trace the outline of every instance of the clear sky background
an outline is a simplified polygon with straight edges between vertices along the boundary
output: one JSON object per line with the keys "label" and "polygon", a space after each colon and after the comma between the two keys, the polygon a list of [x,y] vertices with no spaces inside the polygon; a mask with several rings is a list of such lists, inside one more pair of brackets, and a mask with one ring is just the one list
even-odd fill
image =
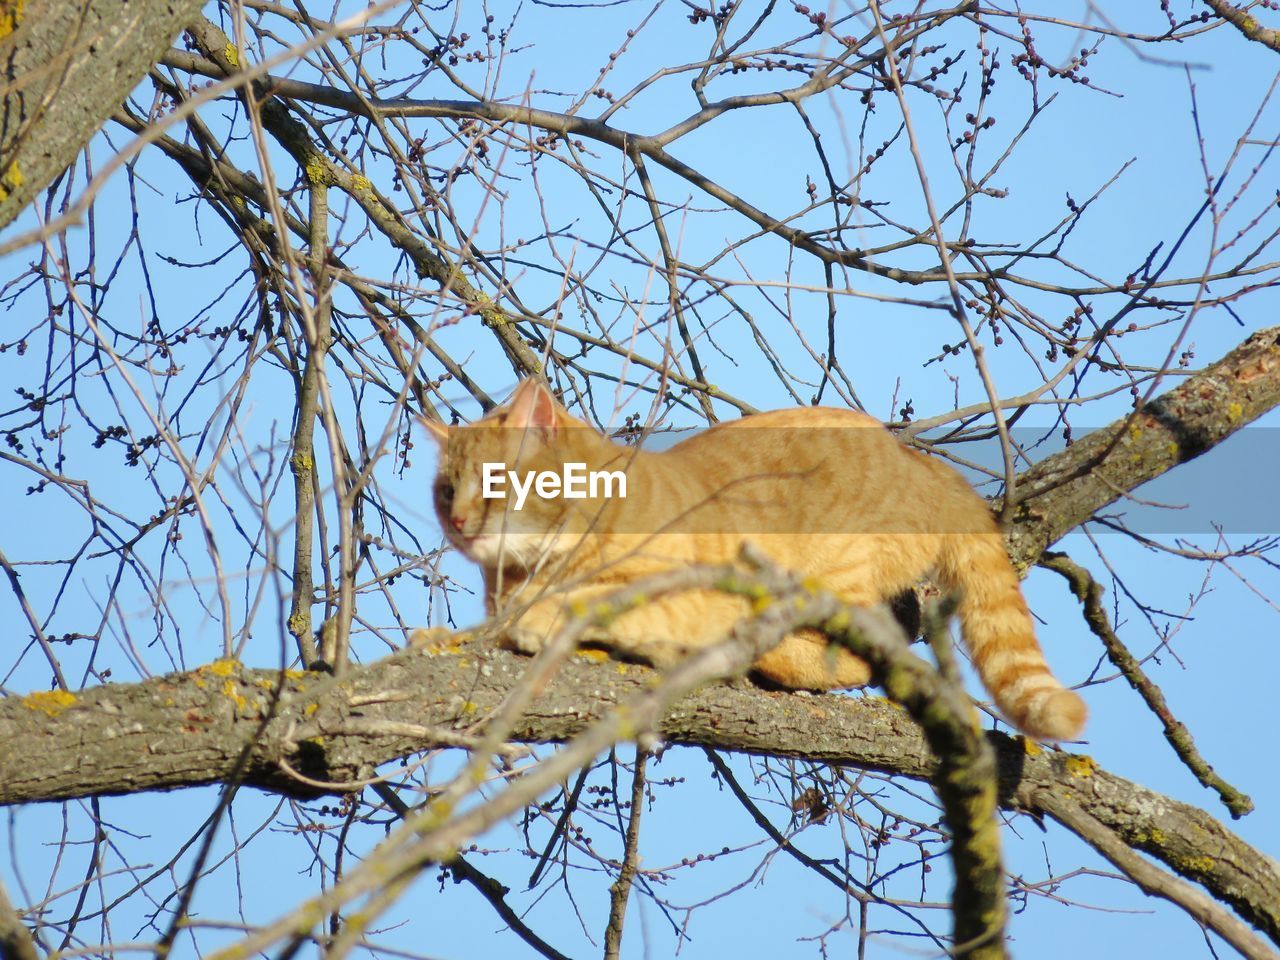
{"label": "clear sky background", "polygon": [[[1222,169],[1260,105],[1264,113],[1231,181],[1263,201],[1278,185],[1265,143],[1280,134],[1280,111],[1264,100],[1280,66],[1275,54],[1221,28],[1176,51],[1193,65],[1152,63],[1117,41],[1107,40],[1088,71],[1096,91],[1062,83],[997,180],[1010,199],[980,205],[981,233],[1027,236],[1064,215],[1066,191],[1081,201],[1134,161],[1078,227],[1068,252],[1080,267],[1107,279],[1122,278],[1187,225],[1204,195],[1197,122],[1209,171]],[[1112,586],[1102,556],[1138,600],[1166,612],[1149,625],[1128,597],[1115,607],[1124,640],[1145,655],[1168,627],[1172,652],[1147,665],[1211,764],[1254,799],[1258,810],[1231,828],[1264,852],[1280,857],[1280,781],[1270,717],[1280,665],[1276,606],[1250,588],[1278,596],[1276,570],[1244,562],[1238,572],[1163,558],[1117,534],[1070,535],[1060,546]],[[681,957],[814,957],[819,947],[796,939],[797,930],[816,937],[845,910],[844,896],[815,882],[761,838],[748,817],[714,781],[701,751],[673,749],[651,768],[652,778],[682,781],[655,788],[641,846],[644,866],[676,864],[686,857],[749,848],[682,871],[666,897],[691,906],[737,885],[733,895],[667,918],[642,898],[634,902],[625,957],[671,956],[673,923],[689,923]],[[79,266],[96,250],[99,280],[111,270],[137,209],[152,249],[126,251],[102,308],[120,328],[140,328],[153,311],[168,325],[226,321],[238,299],[221,295],[244,266],[235,255],[195,270],[163,260],[207,261],[228,245],[220,225],[186,201],[191,187],[163,156],[149,155],[102,191],[90,231],[72,230],[65,249]],[[1058,828],[1020,816],[1006,828],[1008,869],[1032,882],[1078,865],[1100,872],[1070,879],[1057,894],[1087,909],[1033,896],[1011,921],[1014,954],[1023,957],[1208,957],[1210,949],[1190,919],[1111,877],[1108,865]],[[959,335],[943,311],[850,298],[841,300],[842,361],[868,411],[886,420],[908,397],[921,417],[984,398],[967,353],[922,366],[920,343],[954,343]],[[499,4],[484,8],[512,26],[511,51],[491,89],[556,110],[592,83],[602,59],[649,10],[627,3],[603,8]],[[195,912],[204,919],[262,921],[317,890],[319,874],[295,826],[310,817],[284,801],[244,791],[219,833],[218,851],[262,829],[262,835],[202,886]],[[1222,521],[1231,547],[1256,534],[1278,534],[1275,491],[1280,419],[1272,415],[1143,496],[1193,505],[1185,527],[1158,531],[1210,550],[1220,546],[1207,521]],[[797,207],[803,195],[803,144],[794,115],[782,109],[733,116],[679,145],[680,158],[731,177],[741,194],[767,208]],[[194,565],[164,568],[165,593],[185,633],[148,644],[150,611],[137,583],[124,583],[126,618],[110,625],[95,667],[121,683],[217,657],[223,629],[198,604],[210,570]],[[1172,757],[1156,723],[1122,681],[1086,687],[1091,719],[1085,750],[1109,771],[1227,817]],[[14,899],[27,904],[75,887],[87,871],[89,804],[8,809],[0,843],[0,876]],[[415,921],[385,939],[440,958],[531,956],[468,885],[440,884],[430,871],[387,919]],[[100,800],[101,817],[112,826],[106,871],[125,860],[161,866],[216,806],[214,790]],[[10,505],[0,539],[11,562],[63,557],[85,532],[85,520],[55,494],[27,497],[30,476],[0,463],[0,498]],[[1110,675],[1062,579],[1035,569],[1024,585],[1055,671],[1071,684]],[[294,396],[286,375],[256,377],[245,404],[246,439],[224,466],[227,492],[284,450]],[[537,931],[570,956],[595,956],[608,907],[600,879],[587,877],[580,897],[512,895]],[[617,64],[609,87],[622,91],[663,63],[699,57],[707,39],[688,30],[686,5],[663,2]],[[791,402],[730,318],[716,318],[705,335],[742,362],[713,358],[711,381],[765,409]],[[278,664],[288,601],[269,591],[249,624],[243,618],[258,582],[226,520],[218,530],[235,562],[235,607],[252,636],[243,659],[254,665]],[[1194,346],[1193,368],[1217,358],[1255,329],[1277,322],[1277,297],[1265,293],[1198,317],[1183,347]],[[421,437],[409,470],[380,476],[426,550],[441,542],[427,495],[433,468]],[[439,333],[441,343],[496,395],[514,383],[494,343],[473,318]],[[111,447],[75,461],[102,501],[136,508],[157,498]],[[530,193],[513,189],[501,212],[469,196],[484,235],[536,236],[545,222]],[[47,630],[58,633],[96,624],[110,586],[97,572],[72,582]],[[693,109],[686,81],[658,85],[623,115],[625,127],[648,132]],[[921,192],[913,171],[903,165],[879,170],[866,189],[912,220]],[[724,273],[782,280],[787,267],[781,242],[749,244]],[[693,263],[723,248],[730,227],[691,214],[677,238]],[[1041,381],[1027,356],[990,351],[1001,394],[1014,395]],[[167,905],[137,893],[103,938],[150,940],[147,915]],[[35,294],[6,301],[1,338],[10,343],[44,323]],[[595,210],[552,202],[547,217],[568,236],[599,236]],[[47,688],[48,668],[34,651],[1,680],[6,695]],[[801,363],[804,349],[785,321],[758,303],[761,327],[785,361]],[[1025,95],[1006,65],[995,108],[1009,136],[1026,113]],[[365,276],[390,278],[394,259],[377,241],[361,241],[347,258]],[[521,296],[538,306],[555,298],[560,278],[513,265]],[[840,825],[810,826],[798,845],[817,858],[843,856]],[[23,585],[43,612],[58,589],[58,570],[27,565]],[[1144,334],[1129,360],[1157,364],[1175,340],[1177,325]],[[475,858],[519,892],[531,864],[513,855]],[[1191,275],[1204,266],[1210,236],[1194,230],[1170,273]],[[1160,29],[1158,3],[1105,4],[1135,29]],[[1129,395],[1123,391],[1073,422],[1078,434],[1126,412]],[[144,385],[170,409],[199,370],[189,353],[183,377]],[[410,580],[396,594],[407,617],[427,622],[430,597]],[[33,361],[10,350],[0,356],[0,383],[27,384]],[[518,825],[505,824],[476,841],[485,852],[520,849]],[[224,391],[215,385],[183,415],[193,438]],[[113,873],[90,891],[90,904],[127,891],[141,874]],[[1042,45],[1049,61],[1093,41],[1060,30]],[[136,407],[97,381],[82,388],[89,405]],[[465,0],[439,15],[473,31],[484,10]],[[454,622],[468,625],[482,616],[473,594],[452,595]],[[618,267],[617,282],[635,295],[654,282],[647,269]],[[823,317],[821,297],[797,291],[788,306],[793,316]],[[915,956],[908,939],[874,940],[871,957]],[[929,794],[924,784],[885,784],[886,797],[906,808],[925,809],[900,791]],[[16,645],[26,633],[12,595],[1,593],[0,605]],[[845,123],[857,117],[826,101],[812,105],[815,122]],[[928,896],[943,908],[949,885],[941,858],[929,878]],[[88,664],[76,647],[58,650],[74,683],[83,681]],[[713,205],[657,172],[656,182],[697,209]],[[920,898],[920,873],[905,869],[890,894]],[[931,180],[945,193],[950,157],[928,152]],[[268,504],[283,531],[292,507],[287,483]],[[475,592],[480,577],[464,563],[449,558],[444,569]],[[28,250],[0,261],[0,277],[7,281],[37,254]],[[914,117],[923,141],[936,144],[937,116],[921,109]],[[905,919],[884,907],[872,915],[883,930],[910,929]],[[389,649],[382,639],[366,635],[357,650],[367,660]],[[821,283],[811,264],[795,264],[795,283]],[[1086,17],[1087,3],[1052,4],[1063,17]],[[895,126],[898,117],[888,99],[871,125]],[[830,939],[830,956],[851,956],[851,936]],[[546,196],[556,197],[558,171],[540,169]],[[891,286],[855,274],[858,289],[890,293]],[[351,843],[367,850],[380,838],[367,828]],[[435,781],[451,770],[447,757],[428,770]],[[111,147],[101,136],[92,148],[99,165]],[[150,273],[155,304],[144,293],[142,262]],[[602,826],[595,838],[606,851],[615,840]],[[752,767],[739,758],[734,769],[749,784]],[[593,255],[568,239],[561,254]],[[442,85],[414,96],[457,96]],[[49,907],[56,916],[71,908],[65,896]],[[868,243],[882,242],[885,232],[868,225]],[[1050,425],[1048,409],[1023,424]],[[1242,203],[1244,221],[1261,207]],[[217,374],[228,389],[236,370]]]}

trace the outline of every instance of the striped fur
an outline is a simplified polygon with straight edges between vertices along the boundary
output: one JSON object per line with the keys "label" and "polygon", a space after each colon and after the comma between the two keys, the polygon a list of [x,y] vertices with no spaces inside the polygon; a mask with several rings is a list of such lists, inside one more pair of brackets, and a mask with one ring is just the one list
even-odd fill
{"label": "striped fur", "polygon": [[[436,483],[436,510],[448,539],[483,569],[490,614],[509,617],[508,644],[527,652],[536,651],[564,620],[564,611],[652,573],[691,564],[729,562],[749,540],[780,565],[812,577],[852,604],[867,605],[889,601],[931,573],[948,592],[959,595],[962,634],[978,673],[1005,716],[1022,732],[1043,739],[1074,739],[1084,727],[1085,704],[1053,677],[1041,651],[1001,535],[985,503],[952,468],[903,446],[873,418],[847,410],[803,408],[760,414],[714,427],[661,452],[650,452],[612,442],[566,412],[543,386],[528,379],[506,405],[466,427],[430,426],[443,451]],[[696,648],[718,641],[747,610],[745,600],[711,590],[655,598],[616,619],[600,642],[619,654],[665,667]],[[571,462],[627,474],[626,499],[570,500],[530,496],[518,512],[511,501],[482,497],[481,464],[496,461],[518,470],[556,470]],[[860,687],[870,678],[865,664],[811,632],[798,632],[757,660],[755,670],[773,682],[796,690]]]}

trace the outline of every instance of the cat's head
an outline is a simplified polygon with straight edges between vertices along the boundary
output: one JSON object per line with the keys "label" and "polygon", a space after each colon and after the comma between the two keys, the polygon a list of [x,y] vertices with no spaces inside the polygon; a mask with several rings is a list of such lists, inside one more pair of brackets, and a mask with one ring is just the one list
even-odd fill
{"label": "cat's head", "polygon": [[452,426],[423,421],[440,447],[439,467],[434,484],[434,506],[442,528],[449,541],[471,559],[487,568],[508,567],[531,569],[572,549],[581,540],[580,503],[557,496],[540,496],[534,486],[526,486],[523,498],[516,487],[541,473],[563,474],[565,464],[598,459],[603,438],[591,427],[569,414],[539,379],[525,379],[506,403],[470,425]]}

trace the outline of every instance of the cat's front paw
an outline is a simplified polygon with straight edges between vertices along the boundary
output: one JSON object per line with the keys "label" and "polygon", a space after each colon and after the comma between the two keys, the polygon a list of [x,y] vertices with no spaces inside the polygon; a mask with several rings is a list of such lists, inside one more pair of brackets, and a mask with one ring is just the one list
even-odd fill
{"label": "cat's front paw", "polygon": [[[551,626],[531,626],[524,617],[519,622],[504,629],[499,635],[498,644],[500,648],[528,655],[535,655],[555,636],[564,625],[558,622]],[[595,627],[588,627],[579,633],[575,639],[575,644],[605,651],[613,650],[614,645],[612,636],[606,629]]]}
{"label": "cat's front paw", "polygon": [[498,644],[500,648],[531,656],[536,654],[544,647],[547,637],[543,631],[536,631],[520,625],[511,625],[500,634]]}
{"label": "cat's front paw", "polygon": [[455,631],[439,626],[424,628],[416,628],[410,632],[408,643],[410,647],[420,649],[429,655],[458,652],[463,644],[474,638],[470,631]]}
{"label": "cat's front paw", "polygon": [[500,635],[499,645],[503,648],[528,655],[537,654],[557,633],[565,624],[561,604],[547,601],[535,602],[517,613],[513,618],[509,615],[499,618],[498,623],[507,622]]}

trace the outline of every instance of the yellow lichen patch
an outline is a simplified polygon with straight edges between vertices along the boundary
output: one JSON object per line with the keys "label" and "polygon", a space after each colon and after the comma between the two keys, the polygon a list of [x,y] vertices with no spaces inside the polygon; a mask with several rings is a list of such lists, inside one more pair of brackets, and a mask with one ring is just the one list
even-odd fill
{"label": "yellow lichen patch", "polygon": [[199,668],[200,672],[206,672],[221,677],[229,677],[236,673],[240,665],[238,661],[232,658],[225,658],[216,660]]}
{"label": "yellow lichen patch", "polygon": [[422,652],[427,656],[452,655],[460,655],[463,651],[462,646],[457,643],[445,643],[434,642],[421,645]]}
{"label": "yellow lichen patch", "polygon": [[575,599],[569,602],[568,607],[569,613],[575,618],[582,618],[588,616],[588,606],[580,599]]}
{"label": "yellow lichen patch", "polygon": [[372,187],[371,181],[367,177],[357,174],[352,176],[350,181],[352,190],[358,192],[367,192],[371,191]]}
{"label": "yellow lichen patch", "polygon": [[1241,418],[1243,414],[1243,406],[1238,402],[1231,402],[1227,408],[1227,417],[1228,421],[1233,423]]}
{"label": "yellow lichen patch", "polygon": [[254,681],[254,685],[262,689],[269,690],[274,689],[275,685],[273,681],[267,678],[260,678]]}
{"label": "yellow lichen patch", "polygon": [[1193,874],[1209,874],[1214,870],[1215,862],[1212,858],[1206,855],[1183,858],[1179,865],[1187,872]]}
{"label": "yellow lichen patch", "polygon": [[316,713],[319,707],[318,703],[313,702],[307,705],[304,709],[304,716],[309,718]]}
{"label": "yellow lichen patch", "polygon": [[229,40],[223,51],[224,57],[229,65],[233,67],[239,67],[239,61],[238,52],[234,44]]}
{"label": "yellow lichen patch", "polygon": [[775,602],[775,598],[767,592],[762,592],[751,596],[750,604],[752,613],[759,614],[765,611]]}
{"label": "yellow lichen patch", "polygon": [[1027,755],[1032,757],[1041,755],[1044,751],[1036,741],[1024,736],[1022,739],[1024,750]]}
{"label": "yellow lichen patch", "polygon": [[581,648],[575,652],[577,656],[597,662],[604,662],[610,659],[606,651],[594,648]]}
{"label": "yellow lichen patch", "polygon": [[300,680],[308,676],[308,671],[292,669],[288,669],[283,672],[286,678],[292,680]]}
{"label": "yellow lichen patch", "polygon": [[1067,758],[1065,765],[1067,772],[1075,777],[1084,778],[1092,776],[1097,768],[1096,762],[1089,755],[1072,755]]}
{"label": "yellow lichen patch", "polygon": [[242,710],[247,706],[248,702],[246,698],[240,693],[236,683],[230,679],[225,679],[222,690],[223,694],[234,702],[238,710]]}
{"label": "yellow lichen patch", "polygon": [[1177,456],[1180,448],[1177,442],[1170,440],[1167,445],[1167,451],[1170,456]]}
{"label": "yellow lichen patch", "polygon": [[14,32],[25,16],[25,0],[0,0],[0,39],[7,37]]}
{"label": "yellow lichen patch", "polygon": [[[0,178],[0,201],[6,200],[12,191],[23,184],[25,180],[17,160],[13,160]],[[0,29],[3,25],[3,15],[0,13]],[[0,8],[1,10],[5,0],[0,0]],[[0,32],[0,39],[5,35]]]}
{"label": "yellow lichen patch", "polygon": [[21,701],[28,709],[40,711],[51,717],[55,717],[76,702],[75,694],[61,690],[34,692],[23,697]]}
{"label": "yellow lichen patch", "polygon": [[305,171],[308,181],[313,184],[325,184],[329,182],[328,172],[322,159],[317,155],[313,154],[307,158],[305,166]]}
{"label": "yellow lichen patch", "polygon": [[625,675],[629,672],[627,663],[622,662],[618,662],[616,665],[616,672],[621,675]]}
{"label": "yellow lichen patch", "polygon": [[474,714],[480,709],[474,702],[469,701],[465,701],[461,707],[462,712],[469,715]]}
{"label": "yellow lichen patch", "polygon": [[1132,423],[1129,428],[1129,434],[1135,440],[1141,437],[1143,433],[1142,427],[1136,423]]}

